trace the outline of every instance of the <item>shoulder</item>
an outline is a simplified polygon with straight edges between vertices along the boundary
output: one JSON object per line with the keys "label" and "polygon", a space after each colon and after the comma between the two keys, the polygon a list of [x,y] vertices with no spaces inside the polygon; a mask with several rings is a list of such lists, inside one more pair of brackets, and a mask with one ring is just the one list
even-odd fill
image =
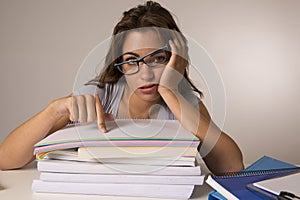
{"label": "shoulder", "polygon": [[105,91],[116,91],[123,90],[124,88],[124,83],[120,81],[116,83],[105,83],[103,87],[99,87],[97,84],[87,84],[73,91],[74,95],[94,94],[98,94],[102,96]]}
{"label": "shoulder", "polygon": [[100,88],[96,85],[92,85],[92,84],[90,85],[85,85],[81,87],[80,88],[73,91],[73,94],[76,95],[81,95],[90,94],[94,95],[92,94],[97,94],[101,96],[102,96],[105,90],[105,88]]}

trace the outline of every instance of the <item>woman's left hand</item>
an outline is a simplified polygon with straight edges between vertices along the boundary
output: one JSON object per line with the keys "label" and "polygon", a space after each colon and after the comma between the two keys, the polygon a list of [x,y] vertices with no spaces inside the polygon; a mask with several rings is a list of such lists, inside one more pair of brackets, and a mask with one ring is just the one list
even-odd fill
{"label": "woman's left hand", "polygon": [[185,72],[186,68],[188,65],[188,48],[186,42],[185,42],[180,34],[180,33],[175,32],[174,35],[175,35],[174,39],[169,41],[170,50],[172,54],[169,61],[166,66],[161,76],[158,90],[159,92],[164,89],[169,89],[173,91],[178,89],[177,88],[179,83],[182,79]]}

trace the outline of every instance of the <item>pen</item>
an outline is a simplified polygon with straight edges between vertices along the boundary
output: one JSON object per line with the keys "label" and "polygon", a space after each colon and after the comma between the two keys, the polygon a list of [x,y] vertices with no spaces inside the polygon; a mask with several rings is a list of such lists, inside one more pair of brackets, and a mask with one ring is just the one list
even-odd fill
{"label": "pen", "polygon": [[300,199],[300,197],[292,193],[284,191],[281,191],[278,197],[278,200],[293,200]]}

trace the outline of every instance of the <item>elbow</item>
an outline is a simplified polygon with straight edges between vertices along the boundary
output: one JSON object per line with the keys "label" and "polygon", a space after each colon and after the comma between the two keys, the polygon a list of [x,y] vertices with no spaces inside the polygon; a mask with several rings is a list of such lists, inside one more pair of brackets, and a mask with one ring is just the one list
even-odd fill
{"label": "elbow", "polygon": [[237,173],[243,170],[244,170],[244,166],[242,154],[238,154],[240,155],[232,156],[232,158],[231,162],[227,162],[227,164],[224,168],[220,170],[221,176],[222,174],[231,173]]}
{"label": "elbow", "polygon": [[14,167],[3,165],[2,166],[0,162],[0,171],[4,171],[18,169],[22,167]]}
{"label": "elbow", "polygon": [[231,172],[235,173],[233,172],[239,172],[243,170],[244,169],[244,165],[242,161],[238,162],[235,162],[235,164],[231,166],[230,167],[227,171],[227,172],[231,173]]}
{"label": "elbow", "polygon": [[23,164],[25,163],[12,163],[8,161],[3,161],[1,158],[0,160],[0,171],[12,170],[19,169],[25,166],[28,163]]}
{"label": "elbow", "polygon": [[0,171],[9,170],[18,169],[23,167],[27,164],[33,160],[33,159],[28,162],[25,161],[25,160],[14,158],[11,154],[10,156],[6,153],[4,151],[0,145]]}
{"label": "elbow", "polygon": [[234,158],[233,161],[234,165],[231,167],[233,167],[232,171],[235,172],[239,172],[243,170],[244,170],[243,154],[242,153],[239,147],[237,145],[237,152],[235,156],[234,155],[235,160]]}
{"label": "elbow", "polygon": [[244,168],[243,157],[241,151],[237,150],[239,151],[227,152],[226,155],[222,154],[218,155],[214,154],[211,152],[203,158],[206,163],[208,168],[213,174],[217,175],[221,175],[234,173],[242,171]]}

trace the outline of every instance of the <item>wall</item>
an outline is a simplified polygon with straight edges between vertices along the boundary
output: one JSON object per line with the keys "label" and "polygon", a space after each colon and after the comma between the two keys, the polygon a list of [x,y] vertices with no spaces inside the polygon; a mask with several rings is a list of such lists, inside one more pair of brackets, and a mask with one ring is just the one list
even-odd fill
{"label": "wall", "polygon": [[[246,163],[250,163],[264,155],[268,155],[294,163],[299,164],[300,125],[299,121],[300,105],[299,55],[300,49],[300,2],[296,0],[250,0],[246,1],[238,0],[192,0],[188,1],[170,0],[160,0],[161,4],[171,10],[176,16],[179,24],[184,33],[192,38],[206,50],[218,69],[223,82],[226,94],[226,116],[223,129],[236,140],[243,152]],[[1,112],[0,141],[2,141],[11,130],[42,109],[52,100],[69,94],[72,90],[77,71],[84,59],[95,46],[109,37],[114,25],[120,18],[123,11],[142,1],[125,1],[111,0],[107,1],[91,0],[87,1],[71,0],[56,0],[48,1],[30,0],[26,1],[8,0],[0,0],[0,75],[1,101],[0,108]]]}

